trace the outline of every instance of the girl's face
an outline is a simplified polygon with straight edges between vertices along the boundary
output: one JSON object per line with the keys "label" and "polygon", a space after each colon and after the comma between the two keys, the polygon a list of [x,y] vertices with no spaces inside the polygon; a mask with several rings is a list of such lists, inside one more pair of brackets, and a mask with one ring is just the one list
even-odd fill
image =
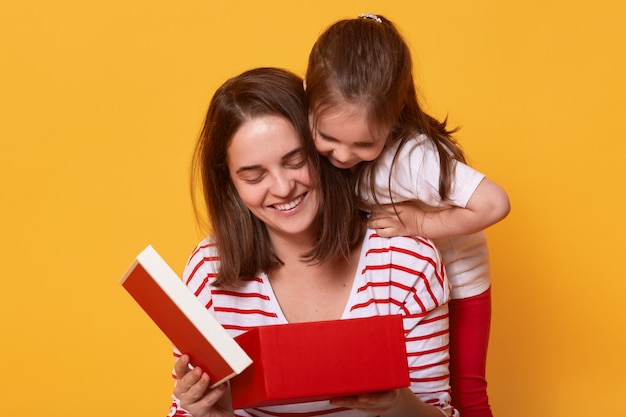
{"label": "girl's face", "polygon": [[334,108],[324,112],[316,117],[316,123],[313,127],[313,138],[318,152],[328,158],[335,167],[347,169],[352,168],[362,161],[372,161],[380,155],[384,147],[388,131],[371,132],[366,113],[362,106],[354,104],[344,104],[339,107]]}
{"label": "girl's face", "polygon": [[231,178],[240,197],[244,203],[253,214],[267,225],[270,234],[300,234],[310,229],[314,222],[318,208],[318,195],[306,155],[300,144],[300,138],[290,122],[279,116],[271,115],[256,117],[245,122],[234,135],[227,150],[227,161]]}

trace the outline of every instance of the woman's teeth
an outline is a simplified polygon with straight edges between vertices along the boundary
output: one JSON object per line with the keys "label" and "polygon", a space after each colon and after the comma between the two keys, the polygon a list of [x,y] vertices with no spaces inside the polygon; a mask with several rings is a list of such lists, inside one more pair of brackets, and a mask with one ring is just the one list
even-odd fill
{"label": "woman's teeth", "polygon": [[274,208],[280,211],[285,211],[293,209],[301,203],[304,197],[304,195],[300,196],[294,200],[286,204],[282,204],[274,205]]}

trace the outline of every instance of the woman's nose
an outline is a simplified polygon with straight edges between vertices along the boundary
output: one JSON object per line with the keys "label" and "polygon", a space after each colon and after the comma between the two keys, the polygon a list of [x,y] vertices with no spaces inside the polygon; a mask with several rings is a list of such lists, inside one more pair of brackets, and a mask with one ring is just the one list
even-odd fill
{"label": "woman's nose", "polygon": [[272,186],[272,194],[279,196],[287,196],[291,193],[293,186],[293,181],[288,175],[280,174],[275,176]]}

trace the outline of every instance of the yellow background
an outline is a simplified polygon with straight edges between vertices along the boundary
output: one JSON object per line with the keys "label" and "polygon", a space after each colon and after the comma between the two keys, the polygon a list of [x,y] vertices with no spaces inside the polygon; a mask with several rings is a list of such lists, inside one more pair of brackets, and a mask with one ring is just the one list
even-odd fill
{"label": "yellow background", "polygon": [[1,357],[0,414],[7,416],[164,416],[169,406],[171,357],[169,343],[117,282],[135,255],[148,244],[153,244],[179,273],[200,235],[193,221],[188,194],[188,168],[192,147],[213,90],[228,77],[255,66],[281,66],[303,74],[309,49],[321,30],[337,19],[368,12],[382,13],[396,22],[414,49],[417,78],[431,113],[463,126],[460,137],[473,165],[507,189],[514,208],[507,219],[489,230],[494,272],[494,311],[488,375],[493,410],[500,417],[623,415],[626,338],[626,279],[617,261],[624,255],[624,156],[626,3],[618,0],[578,1],[336,1],[231,1],[25,0],[3,2],[0,12],[0,175],[1,192],[0,245],[2,279],[0,311]]}

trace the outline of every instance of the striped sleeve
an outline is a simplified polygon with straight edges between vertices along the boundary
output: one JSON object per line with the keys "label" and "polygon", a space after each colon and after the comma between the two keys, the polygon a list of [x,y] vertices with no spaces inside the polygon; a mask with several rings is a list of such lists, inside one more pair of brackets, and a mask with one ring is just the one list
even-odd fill
{"label": "striped sleeve", "polygon": [[455,412],[450,403],[449,366],[449,351],[448,303],[450,295],[450,289],[438,251],[430,241],[422,238],[400,237],[385,239],[371,233],[366,241],[365,263],[363,265],[360,277],[362,284],[357,291],[357,296],[351,308],[351,313],[356,317],[391,314],[401,314],[403,318],[408,363],[410,372],[411,390],[423,401],[439,408],[448,416],[453,416]]}
{"label": "striped sleeve", "polygon": [[[190,256],[183,272],[182,279],[189,289],[212,314],[213,314],[210,290],[210,281],[216,277],[216,272],[219,265],[219,258],[216,250],[212,242],[208,240],[204,240],[195,249]],[[166,417],[191,417],[191,414],[181,406],[178,398],[172,393],[172,400],[169,413]],[[175,347],[173,347],[173,355],[175,361],[181,356],[181,352]],[[175,371],[172,370],[172,378],[175,384],[177,379]]]}
{"label": "striped sleeve", "polygon": [[211,313],[214,313],[211,301],[211,290],[210,283],[216,279],[219,266],[219,258],[216,247],[212,241],[206,239],[200,243],[190,256],[183,272],[183,281],[188,288]]}
{"label": "striped sleeve", "polygon": [[214,316],[233,338],[252,328],[264,325],[276,324],[280,321],[276,309],[276,304],[271,302],[270,296],[264,284],[264,273],[242,281],[242,285],[235,288],[218,288],[211,285],[216,278],[219,267],[219,257],[216,248],[211,240],[205,240],[199,245],[197,250],[192,253],[184,272],[183,277],[187,286]]}
{"label": "striped sleeve", "polygon": [[[182,279],[186,286],[207,309],[220,323],[233,338],[253,327],[269,324],[275,324],[278,320],[278,315],[273,311],[269,296],[264,291],[262,278],[258,277],[247,280],[241,288],[234,289],[216,288],[211,285],[217,277],[220,259],[215,243],[210,239],[205,239],[196,248],[190,256],[183,273]],[[189,417],[189,413],[181,407],[178,399],[173,394],[169,417]],[[248,417],[247,411],[242,410],[236,410],[236,417]],[[182,354],[174,347],[174,360]],[[173,370],[172,377],[176,382],[176,375]]]}

